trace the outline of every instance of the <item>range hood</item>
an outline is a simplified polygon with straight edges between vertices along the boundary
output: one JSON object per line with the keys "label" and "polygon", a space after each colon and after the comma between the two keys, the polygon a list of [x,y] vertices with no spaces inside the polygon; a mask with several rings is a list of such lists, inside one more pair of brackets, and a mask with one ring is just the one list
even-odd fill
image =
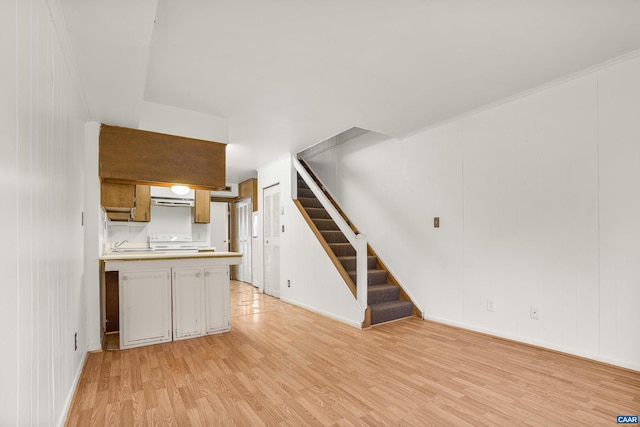
{"label": "range hood", "polygon": [[151,206],[176,207],[194,207],[194,199],[172,198],[163,198],[151,197]]}
{"label": "range hood", "polygon": [[164,187],[151,186],[151,206],[176,207],[194,207],[194,196],[195,194],[193,190],[189,191],[186,195],[180,196],[173,193],[170,188]]}

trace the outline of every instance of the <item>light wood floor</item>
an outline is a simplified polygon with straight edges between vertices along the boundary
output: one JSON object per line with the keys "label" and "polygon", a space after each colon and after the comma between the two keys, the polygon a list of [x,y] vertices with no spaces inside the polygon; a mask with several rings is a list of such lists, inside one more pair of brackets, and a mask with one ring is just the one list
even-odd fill
{"label": "light wood floor", "polygon": [[430,425],[439,426],[488,425],[552,425],[611,426],[616,424],[616,415],[640,415],[640,373],[617,368],[413,318],[383,325],[363,331],[286,304],[257,292],[249,285],[232,282],[232,329],[229,333],[123,351],[91,353],[87,359],[67,422],[71,426],[108,425],[112,426],[155,425],[200,426],[223,425],[253,426],[266,425]]}

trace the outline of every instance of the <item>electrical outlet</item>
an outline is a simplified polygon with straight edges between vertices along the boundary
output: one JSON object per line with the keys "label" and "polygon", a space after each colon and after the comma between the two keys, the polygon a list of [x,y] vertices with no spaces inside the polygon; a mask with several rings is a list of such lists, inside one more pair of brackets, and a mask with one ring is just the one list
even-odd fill
{"label": "electrical outlet", "polygon": [[79,333],[75,332],[74,337],[74,351],[77,351],[78,347],[78,334]]}
{"label": "electrical outlet", "polygon": [[290,289],[291,285],[291,281],[289,280],[287,280],[287,287],[289,287]]}
{"label": "electrical outlet", "polygon": [[487,311],[491,312],[495,312],[496,310],[495,301],[488,299],[487,302]]}
{"label": "electrical outlet", "polygon": [[530,310],[530,318],[535,320],[539,320],[539,312],[538,308],[534,307],[531,307]]}
{"label": "electrical outlet", "polygon": [[439,228],[440,226],[440,222],[439,217],[434,217],[434,228]]}

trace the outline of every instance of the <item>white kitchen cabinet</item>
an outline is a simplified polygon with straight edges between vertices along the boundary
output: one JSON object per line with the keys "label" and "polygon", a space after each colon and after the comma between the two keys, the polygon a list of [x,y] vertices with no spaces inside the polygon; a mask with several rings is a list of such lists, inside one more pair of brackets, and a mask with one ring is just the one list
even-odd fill
{"label": "white kitchen cabinet", "polygon": [[128,253],[104,256],[104,272],[118,272],[120,292],[119,296],[120,310],[120,348],[122,349],[225,332],[230,330],[229,265],[240,265],[241,257],[235,253],[213,253],[206,256],[194,256],[190,254],[166,258],[166,254],[145,253],[139,254]]}
{"label": "white kitchen cabinet", "polygon": [[230,330],[229,274],[229,266],[213,267],[204,269],[205,314],[206,316],[206,334],[210,334],[222,332]]}
{"label": "white kitchen cabinet", "polygon": [[171,325],[171,269],[166,267],[161,269],[127,271],[121,273],[119,277],[120,295],[120,337],[122,349],[165,342],[172,340]]}
{"label": "white kitchen cabinet", "polygon": [[204,274],[202,268],[173,268],[173,281],[172,285],[173,293],[173,339],[178,340],[200,336],[204,334],[205,327],[204,310]]}

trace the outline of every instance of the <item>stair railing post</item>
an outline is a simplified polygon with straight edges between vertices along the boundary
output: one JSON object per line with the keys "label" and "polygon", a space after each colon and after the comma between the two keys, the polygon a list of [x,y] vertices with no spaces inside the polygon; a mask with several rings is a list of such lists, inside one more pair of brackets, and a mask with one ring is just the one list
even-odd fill
{"label": "stair railing post", "polygon": [[359,305],[363,310],[363,316],[368,304],[367,300],[368,280],[367,273],[368,275],[367,260],[367,237],[363,234],[358,234],[356,237],[356,267],[357,279],[356,283],[357,291],[357,301]]}

